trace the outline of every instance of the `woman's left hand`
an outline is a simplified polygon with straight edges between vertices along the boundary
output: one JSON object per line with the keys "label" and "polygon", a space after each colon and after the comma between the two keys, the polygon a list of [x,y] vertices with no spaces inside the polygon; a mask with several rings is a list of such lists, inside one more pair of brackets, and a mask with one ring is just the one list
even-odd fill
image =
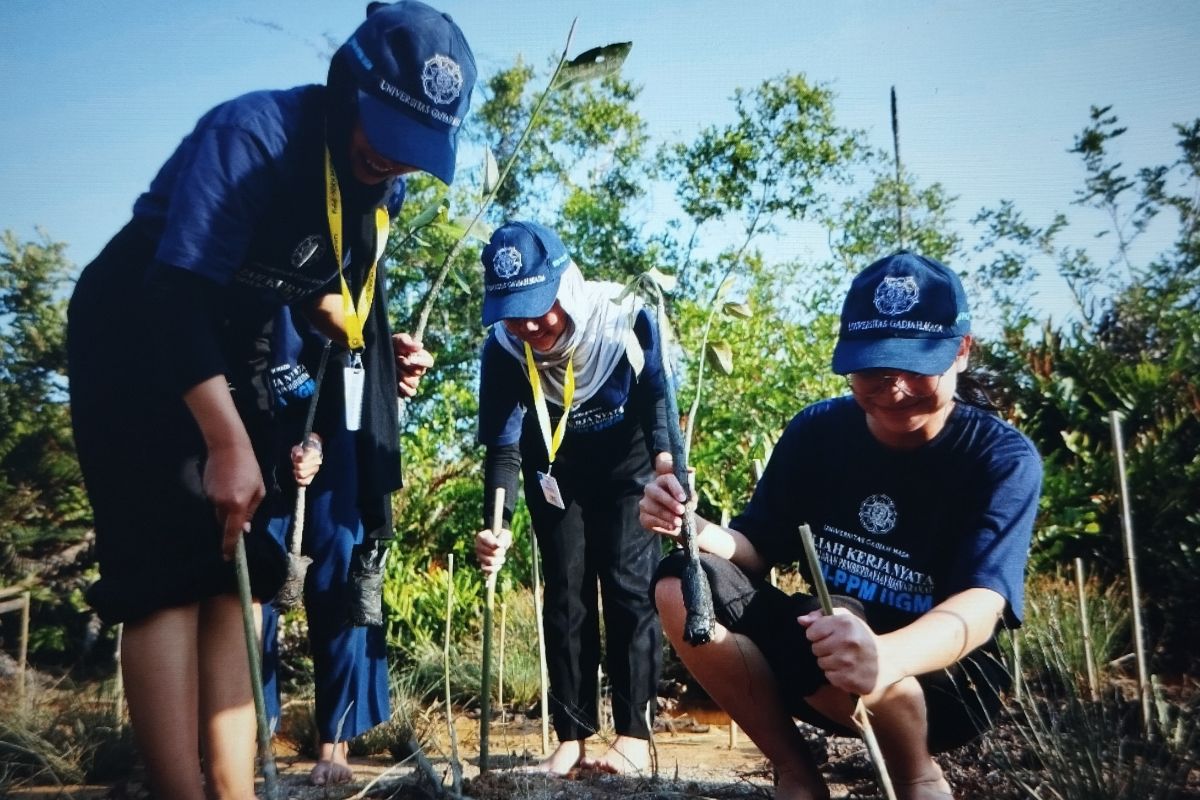
{"label": "woman's left hand", "polygon": [[796,619],[807,631],[807,637],[812,644],[812,651],[830,684],[839,689],[862,697],[867,701],[877,691],[890,684],[881,681],[882,666],[878,637],[863,620],[844,609],[835,608],[833,616],[826,616],[819,609]]}
{"label": "woman's left hand", "polygon": [[392,336],[392,341],[395,358],[398,381],[397,390],[400,397],[411,398],[415,396],[421,377],[434,365],[434,356],[424,349],[422,343],[413,339],[408,333],[399,333]]}

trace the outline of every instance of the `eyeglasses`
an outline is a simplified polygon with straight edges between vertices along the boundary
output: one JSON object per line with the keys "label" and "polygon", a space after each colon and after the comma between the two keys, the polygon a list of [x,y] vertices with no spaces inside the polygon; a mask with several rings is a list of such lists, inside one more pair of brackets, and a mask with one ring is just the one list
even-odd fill
{"label": "eyeglasses", "polygon": [[920,399],[931,397],[937,392],[942,374],[927,375],[905,371],[867,370],[846,374],[846,380],[851,390],[860,396],[871,397],[893,385],[906,395],[913,398]]}

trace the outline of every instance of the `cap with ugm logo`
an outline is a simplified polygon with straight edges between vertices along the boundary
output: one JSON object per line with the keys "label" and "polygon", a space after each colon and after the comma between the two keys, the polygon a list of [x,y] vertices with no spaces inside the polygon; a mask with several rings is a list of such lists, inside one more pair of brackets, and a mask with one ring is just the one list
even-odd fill
{"label": "cap with ugm logo", "polygon": [[534,222],[519,221],[507,223],[496,229],[480,257],[484,268],[484,296],[482,310],[482,324],[488,326],[505,319],[539,318],[553,307],[562,273],[572,261],[558,234],[546,227]]}
{"label": "cap with ugm logo", "polygon": [[426,171],[448,184],[454,179],[457,137],[467,111],[476,77],[475,58],[463,35],[451,17],[415,0],[403,0],[395,3],[371,2],[367,9],[367,18],[341,48],[337,56],[346,59],[357,81],[359,116],[367,139],[372,148],[387,159]]}
{"label": "cap with ugm logo", "polygon": [[930,375],[943,374],[954,362],[963,336],[970,332],[971,315],[963,286],[954,271],[937,261],[908,251],[900,251],[870,265],[854,278],[843,305],[839,335],[832,359],[832,372],[843,374],[874,368],[895,369]]}

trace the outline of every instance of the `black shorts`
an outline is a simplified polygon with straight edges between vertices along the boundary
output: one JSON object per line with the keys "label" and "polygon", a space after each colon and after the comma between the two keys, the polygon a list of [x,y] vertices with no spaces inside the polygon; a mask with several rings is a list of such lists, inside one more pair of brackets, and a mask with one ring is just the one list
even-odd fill
{"label": "black shorts", "polygon": [[[153,243],[131,225],[121,232],[81,275],[71,301],[68,323],[68,348],[72,421],[77,452],[94,517],[100,578],[88,591],[89,602],[106,623],[134,622],[164,608],[188,605],[212,596],[237,592],[235,565],[220,558],[222,530],[202,487],[205,447],[199,428],[179,395],[167,393],[155,378],[155,365],[143,358],[143,316],[129,311],[130,298],[139,298],[146,262],[153,257]],[[261,600],[273,596],[287,575],[286,551],[267,531],[270,518],[286,517],[290,509],[276,493],[269,493],[257,512],[252,533],[245,538],[252,593]],[[275,483],[267,469],[263,472],[269,488]],[[260,462],[271,464],[271,459],[260,455]]]}
{"label": "black shorts", "polygon": [[[818,598],[800,593],[789,595],[761,579],[752,578],[726,559],[702,553],[701,562],[710,583],[717,620],[729,630],[749,638],[760,649],[778,680],[780,691],[792,716],[837,735],[857,736],[857,732],[825,717],[804,700],[828,682],[813,655],[803,627],[796,623],[795,618],[819,608]],[[928,742],[930,752],[940,752],[965,744],[991,726],[1001,706],[1000,693],[1010,685],[1010,675],[997,656],[994,639],[951,667],[917,677],[925,695],[929,727]],[[655,579],[681,576],[687,558],[681,550],[667,555],[660,564]],[[833,596],[833,603],[865,619],[864,607],[854,598]]]}

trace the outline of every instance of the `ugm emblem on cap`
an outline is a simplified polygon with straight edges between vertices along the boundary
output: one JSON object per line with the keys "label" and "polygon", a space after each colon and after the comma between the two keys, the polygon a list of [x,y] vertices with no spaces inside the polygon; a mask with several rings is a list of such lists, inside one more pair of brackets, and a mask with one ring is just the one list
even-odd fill
{"label": "ugm emblem on cap", "polygon": [[458,63],[447,56],[439,54],[432,57],[425,62],[421,78],[424,92],[433,102],[442,105],[449,103],[454,100],[460,95],[464,81],[461,68]]}
{"label": "ugm emblem on cap", "polygon": [[874,305],[880,313],[890,316],[900,315],[910,310],[917,304],[919,292],[915,277],[909,276],[901,277],[885,277],[882,283],[877,287],[874,297]]}
{"label": "ugm emblem on cap", "polygon": [[873,534],[886,534],[894,528],[897,520],[897,511],[894,503],[889,496],[882,494],[875,494],[866,498],[860,506],[859,513],[859,521],[867,531]]}
{"label": "ugm emblem on cap", "polygon": [[497,251],[493,259],[493,269],[497,277],[506,280],[516,275],[522,267],[522,257],[520,251],[512,246],[504,246]]}

